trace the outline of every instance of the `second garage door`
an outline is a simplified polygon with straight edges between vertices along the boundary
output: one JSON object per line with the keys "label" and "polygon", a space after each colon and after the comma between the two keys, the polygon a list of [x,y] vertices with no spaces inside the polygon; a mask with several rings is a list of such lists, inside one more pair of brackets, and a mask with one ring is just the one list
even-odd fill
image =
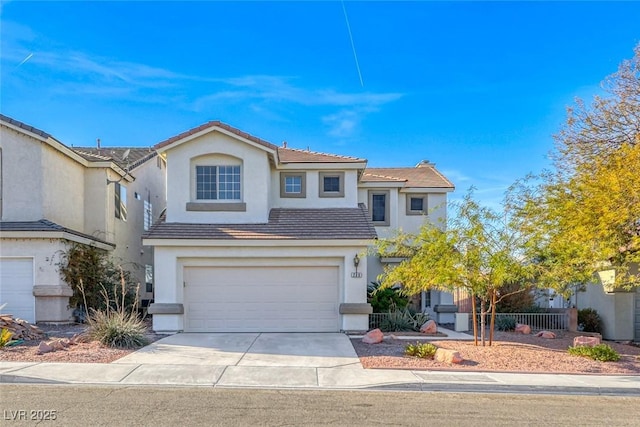
{"label": "second garage door", "polygon": [[35,299],[33,295],[33,260],[30,258],[6,258],[0,260],[0,305],[5,304],[7,305],[2,309],[2,313],[12,314],[14,317],[23,319],[31,323],[35,323]]}
{"label": "second garage door", "polygon": [[325,266],[257,267],[248,266],[244,267],[184,267],[184,280],[185,332],[335,332],[339,330],[339,268],[335,266]]}

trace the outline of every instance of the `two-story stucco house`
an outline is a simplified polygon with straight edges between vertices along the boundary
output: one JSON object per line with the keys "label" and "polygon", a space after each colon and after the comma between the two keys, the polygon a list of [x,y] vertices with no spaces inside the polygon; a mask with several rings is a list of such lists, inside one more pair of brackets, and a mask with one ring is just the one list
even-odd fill
{"label": "two-story stucco house", "polygon": [[61,253],[67,249],[69,244],[88,244],[109,252],[116,263],[120,263],[134,274],[141,286],[142,298],[152,299],[152,248],[142,246],[141,235],[159,216],[165,205],[165,181],[166,165],[156,152],[147,148],[71,148],[45,132],[0,114],[0,305],[7,304],[2,311],[32,322],[65,322],[71,320],[71,312],[67,302],[73,290],[61,279],[58,269]]}
{"label": "two-story stucco house", "polygon": [[[213,121],[159,143],[155,148],[167,164],[167,215],[144,235],[143,243],[154,247],[156,274],[155,302],[148,311],[153,314],[153,328],[157,331],[224,332],[330,332],[368,329],[367,282],[376,279],[368,274],[367,248],[378,235],[393,227],[419,225],[430,204],[437,206],[453,186],[430,165],[421,165],[415,170],[426,173],[434,182],[366,171],[366,159],[279,147],[220,122]],[[404,209],[390,208],[401,203]],[[410,168],[402,171],[412,177]]]}

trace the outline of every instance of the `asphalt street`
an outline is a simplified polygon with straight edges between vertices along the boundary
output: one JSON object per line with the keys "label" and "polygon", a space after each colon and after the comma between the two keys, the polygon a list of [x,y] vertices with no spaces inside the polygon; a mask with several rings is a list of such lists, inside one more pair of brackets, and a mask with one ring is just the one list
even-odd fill
{"label": "asphalt street", "polygon": [[401,391],[343,391],[307,390],[227,389],[203,387],[179,387],[1,384],[0,389],[0,425],[121,426],[245,426],[370,426],[374,425],[397,426],[467,426],[471,425],[510,426],[566,426],[636,426],[640,425],[640,396],[546,395],[542,394],[462,393]]}

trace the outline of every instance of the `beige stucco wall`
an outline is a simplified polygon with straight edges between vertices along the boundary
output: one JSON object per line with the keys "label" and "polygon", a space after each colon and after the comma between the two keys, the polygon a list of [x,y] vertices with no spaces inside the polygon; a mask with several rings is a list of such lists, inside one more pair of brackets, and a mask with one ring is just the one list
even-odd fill
{"label": "beige stucco wall", "polygon": [[602,334],[603,338],[610,340],[634,340],[634,292],[627,292],[605,293],[602,285],[598,283],[586,285],[586,291],[576,293],[576,305],[578,309],[591,308],[595,309],[601,317],[603,326],[603,330]]}
{"label": "beige stucco wall", "polygon": [[[289,246],[264,244],[265,246],[242,245],[242,242],[232,242],[227,246],[201,246],[212,242],[193,242],[193,246],[168,246],[155,246],[156,286],[155,303],[174,303],[183,304],[183,270],[184,266],[247,265],[298,265],[302,264],[307,266],[326,265],[327,259],[333,260],[334,264],[340,267],[339,303],[366,303],[366,277],[352,278],[354,256],[363,252],[364,246],[323,246],[327,244],[318,240],[303,246]],[[153,314],[153,329],[159,331],[180,331],[184,329],[183,315],[165,315]],[[366,330],[368,326],[368,315],[341,315],[341,330]],[[366,271],[366,260],[363,259],[358,271]]]}
{"label": "beige stucco wall", "polygon": [[0,147],[2,151],[2,221],[36,221],[42,219],[44,215],[43,208],[43,176],[40,167],[42,160],[41,142],[4,126],[0,126]]}
{"label": "beige stucco wall", "polygon": [[[167,222],[203,223],[261,223],[266,222],[268,218],[271,183],[271,176],[268,155],[265,150],[218,132],[211,132],[166,151],[167,165]],[[241,202],[246,203],[246,212],[194,211],[186,211],[187,202],[197,202],[194,191],[195,167],[191,167],[196,157],[216,154],[235,157],[241,165]]]}
{"label": "beige stucco wall", "polygon": [[40,167],[38,172],[42,175],[42,185],[40,189],[42,193],[42,203],[43,217],[56,223],[75,230],[84,231],[84,218],[85,212],[84,207],[85,181],[84,176],[86,168],[59,151],[45,144],[39,144],[42,150]]}
{"label": "beige stucco wall", "polygon": [[[345,208],[350,208],[357,207],[358,203],[357,180],[357,170],[331,169],[325,169],[321,170],[313,169],[304,169],[306,172],[306,198],[284,198],[280,197],[280,172],[295,172],[297,169],[291,169],[277,170],[274,168],[271,173],[271,207],[276,208],[332,208],[336,207]],[[329,172],[327,171],[340,172],[344,172],[344,197],[320,197],[320,172]]]}

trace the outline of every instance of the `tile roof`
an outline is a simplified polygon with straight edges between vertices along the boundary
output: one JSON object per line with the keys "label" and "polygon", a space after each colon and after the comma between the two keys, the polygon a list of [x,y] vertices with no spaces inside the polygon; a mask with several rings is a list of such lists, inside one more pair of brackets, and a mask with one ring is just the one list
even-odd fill
{"label": "tile roof", "polygon": [[332,154],[315,152],[307,150],[294,149],[281,147],[278,147],[278,156],[281,163],[347,163],[366,162],[366,159],[357,158],[355,157]]}
{"label": "tile roof", "polygon": [[20,128],[32,133],[40,136],[44,138],[51,138],[51,135],[41,130],[29,125],[19,121],[11,118],[0,113],[0,120],[8,123],[12,125]]}
{"label": "tile roof", "polygon": [[366,168],[361,178],[361,182],[405,182],[404,188],[449,188],[453,189],[454,185],[443,175],[437,170],[433,164],[427,163],[421,163],[413,168]]}
{"label": "tile roof", "polygon": [[259,138],[251,135],[236,128],[217,120],[213,121],[210,121],[201,125],[191,129],[158,143],[153,148],[158,149],[164,147],[189,136],[214,127],[218,127],[228,131],[238,136],[257,143],[273,150],[278,149],[275,145]]}
{"label": "tile roof", "polygon": [[189,223],[169,223],[161,221],[156,224],[142,237],[152,239],[193,239],[238,240],[242,239],[257,240],[341,240],[349,239],[362,240],[375,239],[377,235],[374,227],[368,217],[365,207],[361,204],[358,208],[293,209],[276,208],[271,210],[268,223],[256,224],[211,224]]}
{"label": "tile roof", "polygon": [[[157,155],[157,152],[151,148],[131,147],[71,147],[72,150],[88,161],[98,162],[105,161],[110,161],[115,163],[122,168],[131,170]],[[129,150],[128,158],[123,160],[123,156],[126,150]]]}
{"label": "tile roof", "polygon": [[0,232],[40,232],[44,233],[51,232],[64,232],[85,238],[97,242],[115,247],[114,244],[84,233],[71,229],[65,227],[45,219],[42,219],[38,221],[0,221]]}

